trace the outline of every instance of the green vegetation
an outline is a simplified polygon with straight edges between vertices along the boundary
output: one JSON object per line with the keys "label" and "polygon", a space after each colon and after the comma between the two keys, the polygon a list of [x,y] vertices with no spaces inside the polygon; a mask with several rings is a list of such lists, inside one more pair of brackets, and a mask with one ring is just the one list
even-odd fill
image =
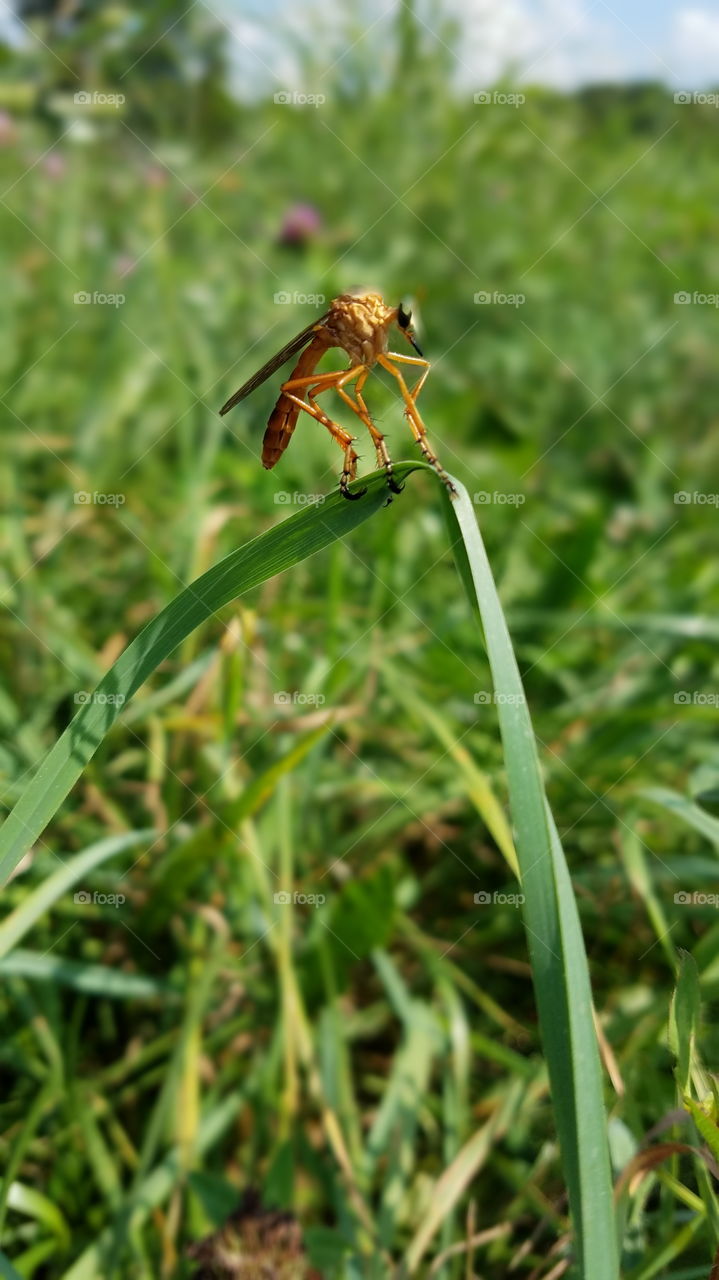
{"label": "green vegetation", "polygon": [[[705,1277],[719,1243],[710,1077],[719,1047],[708,1014],[718,989],[716,308],[674,294],[712,294],[718,278],[715,221],[716,111],[675,104],[660,88],[588,91],[570,98],[532,91],[522,106],[480,105],[433,86],[442,82],[418,35],[415,71],[375,84],[357,53],[323,78],[317,109],[263,101],[236,107],[203,76],[176,96],[153,87],[173,78],[170,59],[134,71],[123,109],[72,104],[76,87],[47,52],[35,55],[37,96],[22,94],[28,54],[10,56],[1,171],[3,491],[2,801],[9,810],[83,700],[145,624],[204,571],[297,509],[307,495],[334,495],[341,455],[321,429],[303,420],[275,472],[259,466],[260,437],[277,389],[275,380],[220,421],[216,409],[247,376],[323,307],[274,301],[374,284],[390,299],[414,296],[424,349],[434,364],[421,398],[430,437],[475,504],[528,700],[551,807],[572,873],[609,1072],[605,1076],[624,1276]],[[3,897],[0,1149],[7,1172],[2,1246],[18,1275],[32,1277],[193,1276],[188,1245],[224,1228],[243,1193],[296,1215],[311,1266],[326,1277],[547,1275],[572,1250],[561,1162],[514,871],[500,730],[488,656],[456,570],[436,482],[420,467],[401,495],[344,536],[223,607],[183,639],[123,710]],[[393,387],[373,377],[365,394],[397,460],[415,458]],[[296,203],[312,204],[320,221],[294,242],[281,230]],[[115,92],[119,76],[96,54],[87,88]],[[82,43],[53,45],[80,75]],[[74,294],[124,295],[124,302],[75,304]],[[524,295],[522,303],[475,302],[475,294]],[[209,34],[207,67],[221,68]]]}

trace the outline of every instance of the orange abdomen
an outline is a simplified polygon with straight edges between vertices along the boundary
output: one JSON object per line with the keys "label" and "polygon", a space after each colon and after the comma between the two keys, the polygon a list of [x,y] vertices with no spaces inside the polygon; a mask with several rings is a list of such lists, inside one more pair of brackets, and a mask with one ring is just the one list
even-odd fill
{"label": "orange abdomen", "polygon": [[[272,469],[288,446],[295,427],[300,410],[298,405],[292,402],[283,392],[280,396],[269,419],[263,439],[262,456],[262,464],[267,469]],[[321,357],[328,348],[328,342],[318,333],[304,350],[284,386],[296,379],[306,377],[313,373]],[[296,394],[302,399],[306,388],[297,388]]]}

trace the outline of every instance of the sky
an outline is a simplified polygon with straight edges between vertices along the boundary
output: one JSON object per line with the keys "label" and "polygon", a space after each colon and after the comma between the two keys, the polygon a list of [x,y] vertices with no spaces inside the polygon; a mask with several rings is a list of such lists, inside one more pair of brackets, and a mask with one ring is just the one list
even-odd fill
{"label": "sky", "polygon": [[[586,82],[659,79],[676,90],[719,87],[719,0],[535,0],[404,0],[412,4],[429,40],[441,40],[449,18],[461,38],[453,41],[456,89],[478,91],[507,74],[516,84],[534,82],[567,89]],[[381,64],[391,46],[387,37],[396,24],[398,0],[244,0],[179,0],[178,13],[199,5],[216,15],[228,31],[237,92],[246,97],[281,88],[312,90],[302,82],[300,49],[311,43],[318,61],[333,65],[348,57],[363,57]],[[12,0],[0,0],[0,38],[23,42],[29,35],[13,17]]]}
{"label": "sky", "polygon": [[[455,65],[457,86],[477,90],[507,72],[516,83],[537,82],[565,88],[592,81],[661,80],[675,89],[698,89],[719,85],[719,0],[688,3],[681,0],[416,0],[415,11],[428,32],[441,39],[443,17],[451,17],[461,34]],[[338,6],[314,0],[212,0],[235,35],[235,59],[241,79],[249,85],[269,71],[290,88],[299,88],[291,32],[301,45],[304,31],[317,29],[311,15],[324,25],[328,46],[340,33]],[[358,41],[382,54],[382,36],[395,22],[398,0],[359,0],[351,7],[366,34]],[[335,44],[334,55],[342,54]]]}

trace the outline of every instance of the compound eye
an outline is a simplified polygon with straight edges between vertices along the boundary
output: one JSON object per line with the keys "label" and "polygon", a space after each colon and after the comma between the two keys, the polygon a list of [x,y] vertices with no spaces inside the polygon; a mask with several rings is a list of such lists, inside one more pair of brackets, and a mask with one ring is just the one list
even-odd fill
{"label": "compound eye", "polygon": [[407,329],[411,322],[411,311],[405,309],[401,303],[399,304],[398,311],[397,322],[400,328]]}

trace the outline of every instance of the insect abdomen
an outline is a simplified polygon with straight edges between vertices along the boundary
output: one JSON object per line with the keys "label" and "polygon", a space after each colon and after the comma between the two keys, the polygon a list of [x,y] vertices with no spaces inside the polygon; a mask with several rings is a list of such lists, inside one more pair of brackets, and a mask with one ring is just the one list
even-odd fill
{"label": "insect abdomen", "polygon": [[[301,409],[282,392],[269,419],[263,439],[262,456],[262,463],[265,469],[272,469],[288,446]],[[285,385],[297,379],[309,376],[315,369],[320,358],[328,348],[327,341],[318,333],[304,350]],[[297,388],[297,394],[302,399],[305,388]]]}

